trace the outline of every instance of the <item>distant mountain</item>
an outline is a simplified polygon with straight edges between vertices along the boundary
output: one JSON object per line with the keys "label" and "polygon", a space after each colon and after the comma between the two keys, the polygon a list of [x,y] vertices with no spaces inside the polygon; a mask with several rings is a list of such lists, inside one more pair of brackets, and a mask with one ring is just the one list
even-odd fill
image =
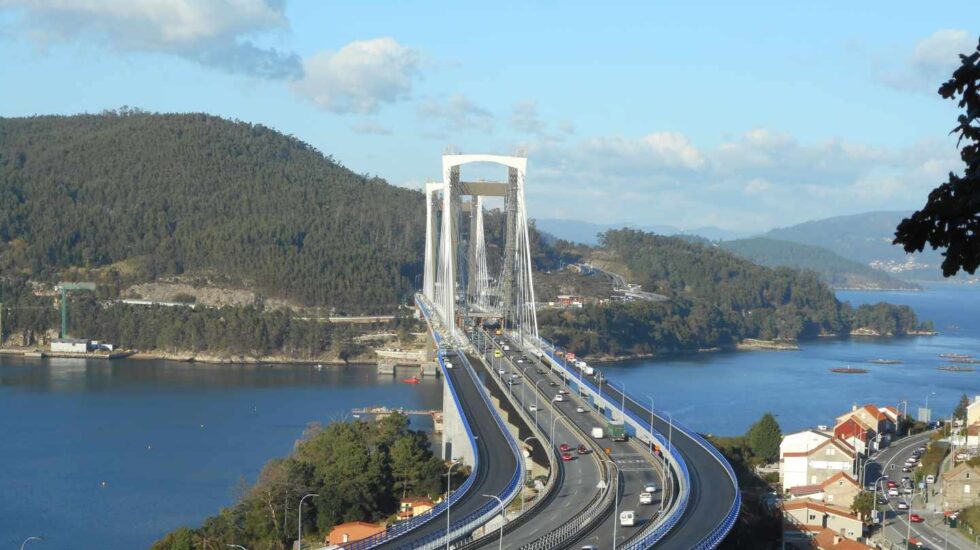
{"label": "distant mountain", "polygon": [[669,225],[639,225],[624,223],[616,223],[602,224],[577,220],[557,219],[536,219],[535,224],[537,229],[556,238],[592,246],[597,245],[599,235],[609,230],[628,228],[666,236],[681,235],[697,236],[713,241],[734,239],[747,236],[746,234],[710,226],[701,227],[691,230],[685,230]]}
{"label": "distant mountain", "polygon": [[854,288],[884,290],[920,290],[918,285],[901,280],[882,271],[874,269],[864,264],[843,257],[822,247],[761,237],[719,242],[720,247],[757,264],[769,267],[786,267],[817,272],[825,283],[835,288]]}
{"label": "distant mountain", "polygon": [[910,215],[908,211],[880,211],[816,220],[785,228],[776,228],[759,236],[767,238],[818,246],[847,258],[909,280],[936,280],[942,278],[940,266],[942,259],[941,252],[928,249],[913,255],[906,254],[901,246],[892,245],[895,229],[902,219]]}

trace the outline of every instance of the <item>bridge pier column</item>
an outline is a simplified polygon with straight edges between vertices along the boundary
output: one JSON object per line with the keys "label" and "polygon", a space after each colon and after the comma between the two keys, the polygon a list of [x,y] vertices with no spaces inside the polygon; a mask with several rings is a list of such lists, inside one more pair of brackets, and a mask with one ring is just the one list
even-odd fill
{"label": "bridge pier column", "polygon": [[465,464],[472,466],[474,462],[474,450],[470,444],[462,419],[461,414],[449,389],[448,380],[443,381],[443,413],[442,456],[443,460],[462,459]]}

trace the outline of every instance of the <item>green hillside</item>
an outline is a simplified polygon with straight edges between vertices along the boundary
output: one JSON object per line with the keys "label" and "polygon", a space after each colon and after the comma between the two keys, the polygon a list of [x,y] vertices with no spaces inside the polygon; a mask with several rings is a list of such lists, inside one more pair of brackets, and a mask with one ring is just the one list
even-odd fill
{"label": "green hillside", "polygon": [[201,114],[164,115],[128,112],[96,115],[0,118],[0,270],[20,272],[41,281],[54,282],[72,267],[85,268],[83,275],[108,285],[151,280],[170,275],[203,275],[309,305],[322,305],[355,312],[388,310],[410,297],[416,274],[420,272],[424,223],[422,194],[355,174],[303,142],[265,127]]}
{"label": "green hillside", "polygon": [[901,335],[924,328],[909,307],[884,304],[854,308],[837,300],[833,291],[813,273],[786,268],[769,268],[755,264],[719,247],[676,237],[665,237],[628,229],[605,232],[600,248],[573,246],[564,252],[566,258],[605,262],[605,268],[624,274],[631,283],[641,284],[643,289],[670,297],[666,302],[638,301],[592,305],[576,311],[553,309],[539,310],[539,322],[546,336],[579,353],[599,357],[670,353],[716,347],[730,347],[744,339],[803,339],[826,335],[846,335],[857,329],[868,329],[881,334]]}
{"label": "green hillside", "polygon": [[[865,265],[872,265],[890,270],[895,276],[908,280],[921,280],[926,281],[943,279],[941,270],[942,252],[926,248],[923,252],[907,255],[901,246],[892,245],[897,225],[912,212],[898,211],[880,211],[815,220],[789,227],[773,229],[760,237],[818,246]],[[967,276],[961,276],[960,280],[967,280]]]}
{"label": "green hillside", "polygon": [[785,267],[816,272],[825,283],[835,288],[842,288],[918,290],[919,286],[899,279],[861,263],[842,257],[822,247],[761,237],[757,237],[717,243],[720,247],[757,264],[772,267]]}

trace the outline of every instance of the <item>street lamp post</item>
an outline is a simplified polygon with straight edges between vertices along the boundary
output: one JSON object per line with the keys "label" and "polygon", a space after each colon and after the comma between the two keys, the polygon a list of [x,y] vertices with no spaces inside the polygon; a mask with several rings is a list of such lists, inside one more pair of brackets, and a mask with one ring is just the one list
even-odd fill
{"label": "street lamp post", "polygon": [[503,528],[504,524],[507,520],[505,513],[504,504],[501,498],[497,496],[493,495],[483,494],[482,496],[488,498],[492,498],[497,500],[500,506],[501,510],[501,520],[499,539],[498,550],[502,550]]}
{"label": "street lamp post", "polygon": [[539,383],[547,381],[547,378],[541,378],[535,382],[535,391],[536,389],[535,396],[535,416],[534,420],[536,425],[538,425],[538,412],[539,408],[538,395],[541,390],[538,386]]}
{"label": "street lamp post", "polygon": [[318,497],[318,494],[308,494],[301,498],[298,507],[298,536],[297,538],[298,550],[302,550],[302,511],[303,503],[307,497]]}
{"label": "street lamp post", "polygon": [[874,460],[866,460],[862,469],[862,473],[860,482],[863,489],[866,485],[867,479],[866,480],[867,472],[867,467],[872,464],[874,464]]}
{"label": "street lamp post", "polygon": [[909,499],[909,505],[907,513],[906,521],[907,525],[907,530],[906,545],[911,537],[911,516],[914,503],[915,491],[915,486],[913,482],[912,488],[912,492]]}
{"label": "street lamp post", "polygon": [[446,550],[449,550],[450,546],[450,502],[449,500],[451,484],[451,474],[452,468],[462,463],[462,461],[452,461],[447,470],[447,474],[446,511],[447,518],[446,525]]}
{"label": "street lamp post", "polygon": [[654,413],[654,398],[651,396],[647,396],[650,400],[651,405],[650,412],[650,434],[651,438],[650,443],[650,450],[652,454],[654,451],[654,439],[653,435]]}
{"label": "street lamp post", "polygon": [[26,539],[23,542],[20,548],[23,550],[28,542],[36,540],[37,541],[44,541],[43,537],[37,536],[31,536]]}

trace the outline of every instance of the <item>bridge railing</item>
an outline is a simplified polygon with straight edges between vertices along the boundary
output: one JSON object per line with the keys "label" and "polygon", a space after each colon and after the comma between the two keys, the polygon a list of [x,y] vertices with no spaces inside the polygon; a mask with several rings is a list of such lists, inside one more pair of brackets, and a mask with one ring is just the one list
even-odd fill
{"label": "bridge railing", "polygon": [[[425,513],[395,525],[383,533],[352,543],[341,545],[347,550],[365,550],[390,541],[415,529],[433,519],[466,495],[472,486],[476,477],[475,473],[480,466],[478,452],[474,452],[474,465],[471,473],[460,487],[445,500]],[[451,542],[469,535],[473,530],[504,511],[495,499],[488,499],[487,503],[464,517],[451,522],[446,531],[439,531],[397,547],[404,548],[420,549],[442,547],[448,538]],[[497,496],[506,503],[510,502],[522,487],[525,473],[517,444],[485,393],[481,390],[479,394],[490,411],[499,429],[504,433],[515,459],[516,466],[514,474],[505,488]],[[431,319],[432,311],[420,296],[416,294],[416,303],[430,324],[430,329],[439,349],[438,360],[453,399],[458,410],[462,410],[456,390],[452,383],[445,366],[441,335],[431,327]],[[463,353],[456,352],[461,364],[473,378],[475,383],[479,383],[476,373]],[[468,421],[463,414],[462,421],[470,443],[476,451],[476,442]]]}
{"label": "bridge railing", "polygon": [[[444,546],[447,541],[454,541],[468,536],[478,527],[486,523],[498,514],[502,515],[505,511],[495,499],[488,499],[487,503],[463,517],[451,523],[446,531],[437,532],[397,547],[399,549],[413,549],[430,550]],[[517,443],[494,408],[484,391],[480,391],[481,398],[492,412],[495,422],[505,435],[509,446],[515,458],[516,467],[514,474],[508,484],[497,496],[505,503],[509,503],[517,494],[522,489],[525,473]],[[463,352],[456,352],[460,362],[478,384],[478,378],[475,371]]]}
{"label": "bridge railing", "polygon": [[[472,486],[476,477],[475,472],[480,468],[478,453],[474,453],[474,462],[472,466],[471,473],[461,485],[445,499],[429,510],[424,513],[393,525],[384,532],[357,541],[340,545],[347,550],[366,550],[388,542],[409,532],[432,520],[454,504],[467,493]],[[463,424],[469,443],[475,451],[476,448],[476,440],[467,419],[462,417]],[[457,410],[461,410],[458,396],[456,390],[451,381],[447,378],[447,384]],[[423,302],[416,300],[424,315],[428,318],[431,313]],[[447,376],[441,350],[438,359],[443,372],[443,376]],[[438,343],[442,337],[433,329],[432,334]]]}
{"label": "bridge railing", "polygon": [[[641,539],[625,547],[631,550],[635,548],[647,548],[665,536],[679,521],[687,507],[690,496],[690,473],[686,463],[683,458],[651,424],[649,419],[640,418],[627,407],[622,413],[638,426],[645,428],[658,443],[661,448],[666,449],[670,461],[673,465],[680,481],[681,490],[669,512],[657,522],[653,524],[653,529]],[[564,360],[556,356],[558,349],[554,344],[542,337],[538,337],[540,347],[549,357],[552,363],[563,370],[581,385],[585,385],[599,396],[603,395],[599,387],[589,379],[583,376],[576,377],[574,373],[568,368]],[[618,408],[614,403],[613,408]]]}
{"label": "bridge railing", "polygon": [[[697,545],[693,550],[704,550],[715,547],[725,538],[737,519],[740,509],[741,497],[736,476],[730,464],[717,449],[697,433],[682,424],[673,423],[673,427],[686,435],[713,456],[725,470],[732,482],[735,496],[732,504],[725,517],[714,530]],[[642,537],[631,544],[628,548],[647,548],[663,538],[667,533],[679,520],[687,504],[690,495],[682,495],[683,506],[677,506],[674,515],[665,520],[653,530],[648,533],[641,533]],[[623,413],[642,426],[646,426],[664,448],[666,441],[660,433],[655,431],[649,421],[638,417],[627,407]],[[574,373],[568,368],[564,361],[554,357],[553,352],[559,348],[543,337],[539,337],[543,348],[548,348],[552,361],[574,377]],[[623,392],[624,396],[642,409],[650,411],[663,420],[664,415],[650,409],[627,392]],[[678,455],[676,459],[689,486],[690,479],[686,464]],[[598,394],[600,388],[584,377],[578,377],[578,382],[587,385]]]}

